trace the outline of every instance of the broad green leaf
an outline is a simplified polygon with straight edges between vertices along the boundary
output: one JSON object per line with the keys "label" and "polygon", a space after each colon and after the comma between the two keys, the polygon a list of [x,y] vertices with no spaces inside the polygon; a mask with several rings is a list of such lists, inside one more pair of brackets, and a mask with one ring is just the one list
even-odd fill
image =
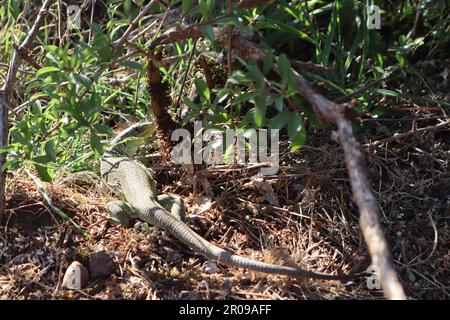
{"label": "broad green leaf", "polygon": [[212,10],[214,1],[212,0],[199,0],[198,2],[202,16],[205,20],[205,21],[209,21],[212,15]]}
{"label": "broad green leaf", "polygon": [[92,86],[92,81],[86,76],[82,74],[77,73],[73,73],[73,78],[74,76],[75,81],[83,86],[87,89],[90,89]]}
{"label": "broad green leaf", "polygon": [[[257,92],[246,92],[239,94],[235,97],[233,102],[236,104],[240,104],[240,103],[254,99],[258,94]],[[254,104],[254,101],[253,102]]]}
{"label": "broad green leaf", "polygon": [[95,32],[95,34],[93,42],[93,46],[97,52],[98,57],[99,57],[101,62],[108,62],[111,60],[112,56],[112,48],[109,40],[107,36],[106,36],[98,25],[94,23],[92,27]]}
{"label": "broad green leaf", "polygon": [[32,105],[32,112],[35,116],[39,116],[42,115],[42,106],[40,100],[36,100]]}
{"label": "broad green leaf", "polygon": [[184,14],[188,13],[188,12],[190,9],[192,4],[192,0],[182,0],[182,13]]}
{"label": "broad green leaf", "polygon": [[51,66],[47,66],[49,67],[44,67],[38,70],[36,73],[37,76],[40,76],[48,73],[60,71],[61,70],[57,67]]}
{"label": "broad green leaf", "polygon": [[102,153],[102,151],[103,147],[100,139],[95,132],[91,131],[90,140],[90,144],[93,150],[96,157],[99,158]]}
{"label": "broad green leaf", "polygon": [[201,28],[202,33],[204,34],[206,38],[208,38],[211,42],[215,41],[215,36],[214,31],[211,25],[206,25]]}
{"label": "broad green leaf", "polygon": [[47,156],[52,162],[56,162],[57,159],[56,158],[55,144],[53,140],[49,140],[45,143],[44,148],[45,152]]}
{"label": "broad green leaf", "polygon": [[250,85],[252,82],[251,78],[247,74],[240,70],[238,70],[234,72],[233,73],[229,78],[228,80],[230,83],[246,85]]}
{"label": "broad green leaf", "polygon": [[285,54],[281,54],[279,58],[277,63],[278,67],[278,72],[282,80],[283,84],[287,84],[289,81],[290,76],[291,78],[291,72],[292,74],[290,62],[286,55]]}
{"label": "broad green leaf", "polygon": [[221,103],[225,101],[230,95],[232,92],[233,91],[229,88],[222,88],[217,92],[216,99],[217,103]]}
{"label": "broad green leaf", "polygon": [[282,112],[284,108],[284,102],[283,97],[278,97],[275,101],[275,108],[280,112]]}
{"label": "broad green leaf", "polygon": [[273,64],[273,50],[267,50],[263,63],[263,74],[266,75],[270,72]]}
{"label": "broad green leaf", "polygon": [[45,165],[38,163],[34,163],[35,169],[36,169],[41,180],[45,181],[46,182],[50,182],[52,181],[52,177],[49,171],[49,169],[47,165]]}
{"label": "broad green leaf", "polygon": [[211,95],[210,97],[210,91],[205,82],[205,81],[199,78],[195,78],[194,83],[195,81],[196,89],[197,93],[204,98],[209,102],[210,102]]}
{"label": "broad green leaf", "polygon": [[254,117],[255,125],[258,127],[262,127],[265,121],[265,116],[267,108],[267,101],[266,97],[259,97],[259,96],[255,98],[255,110]]}
{"label": "broad green leaf", "polygon": [[124,61],[122,64],[122,65],[139,71],[143,71],[144,69],[143,64],[139,62],[135,61]]}
{"label": "broad green leaf", "polygon": [[269,121],[269,127],[272,129],[276,129],[280,130],[287,125],[288,122],[290,117],[290,112],[286,110],[282,110],[284,111],[280,112],[274,117]]}
{"label": "broad green leaf", "polygon": [[299,149],[304,143],[306,139],[306,132],[303,125],[303,120],[299,114],[292,111],[288,120],[288,133],[291,143],[291,151],[295,151]]}
{"label": "broad green leaf", "polygon": [[260,69],[257,66],[250,64],[246,66],[249,72],[249,75],[255,83],[256,88],[257,87],[260,87],[264,85],[264,76]]}
{"label": "broad green leaf", "polygon": [[100,123],[96,123],[94,126],[95,130],[100,133],[103,134],[112,135],[113,133],[112,129],[109,127]]}

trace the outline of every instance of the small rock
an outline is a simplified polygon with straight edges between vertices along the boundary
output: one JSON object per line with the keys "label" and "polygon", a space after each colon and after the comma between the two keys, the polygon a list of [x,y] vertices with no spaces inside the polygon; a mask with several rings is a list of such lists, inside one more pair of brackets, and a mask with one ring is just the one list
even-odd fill
{"label": "small rock", "polygon": [[74,261],[68,267],[63,278],[62,285],[63,288],[72,289],[76,289],[80,290],[87,284],[89,276],[87,269],[78,261]]}
{"label": "small rock", "polygon": [[217,264],[211,261],[208,261],[207,265],[204,270],[205,272],[206,273],[211,274],[219,272],[220,270],[217,265]]}
{"label": "small rock", "polygon": [[106,251],[98,251],[91,254],[90,259],[90,271],[93,278],[103,277],[107,277],[116,270],[116,265],[113,260],[110,256]]}
{"label": "small rock", "polygon": [[232,280],[230,279],[226,279],[223,284],[222,286],[222,290],[220,290],[220,294],[226,297],[227,296],[229,295],[232,288]]}

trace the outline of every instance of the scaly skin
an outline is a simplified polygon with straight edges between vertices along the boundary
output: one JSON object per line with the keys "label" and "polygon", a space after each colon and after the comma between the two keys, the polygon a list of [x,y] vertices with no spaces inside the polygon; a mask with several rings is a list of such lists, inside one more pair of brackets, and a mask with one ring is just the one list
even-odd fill
{"label": "scaly skin", "polygon": [[[158,203],[155,183],[149,171],[140,163],[132,158],[143,138],[149,137],[153,132],[154,126],[148,122],[130,127],[117,136],[112,142],[116,144],[130,137],[140,137],[141,139],[126,142],[120,145],[112,147],[105,152],[101,159],[101,175],[105,183],[124,199],[129,208],[127,212],[150,224],[165,230],[196,252],[225,265],[249,269],[258,272],[296,277],[333,280],[346,280],[353,279],[362,275],[336,275],[322,274],[286,266],[281,266],[260,262],[233,254],[212,244],[191,229],[172,213],[165,209]],[[123,215],[124,211],[119,213]]]}

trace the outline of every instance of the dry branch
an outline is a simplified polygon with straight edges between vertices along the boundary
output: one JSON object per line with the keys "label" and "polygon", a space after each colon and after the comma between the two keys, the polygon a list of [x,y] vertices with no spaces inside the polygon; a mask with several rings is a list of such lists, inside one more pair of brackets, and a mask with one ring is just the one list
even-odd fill
{"label": "dry branch", "polygon": [[154,39],[148,49],[153,52],[157,46],[184,40],[192,38],[194,39],[203,37],[204,35],[201,29],[202,26],[194,24],[195,25],[190,25],[177,28],[176,27],[172,28],[167,31],[162,35]]}
{"label": "dry branch", "polygon": [[199,60],[198,59],[199,64],[202,69],[205,80],[207,87],[211,90],[215,88],[215,84],[213,78],[212,72],[204,56],[202,55],[200,55]]}
{"label": "dry branch", "polygon": [[140,20],[155,4],[159,2],[158,0],[152,0],[147,4],[133,21],[124,33],[118,40],[114,42],[114,47],[118,48],[127,40],[129,35],[137,26]]}
{"label": "dry branch", "polygon": [[243,0],[238,4],[237,8],[240,9],[249,9],[265,5],[275,2],[275,0]]}
{"label": "dry branch", "polygon": [[159,68],[161,57],[161,51],[160,53],[155,54],[153,59],[148,59],[147,76],[147,81],[148,85],[147,87],[148,93],[151,98],[151,101],[149,105],[149,112],[152,112],[158,126],[156,134],[160,142],[159,145],[161,154],[165,162],[169,162],[171,147],[171,135],[176,125],[168,112],[168,109],[172,102],[170,95],[168,83],[164,81]]}
{"label": "dry branch", "polygon": [[348,108],[348,104],[337,104],[314,91],[309,84],[301,75],[298,75],[297,86],[298,93],[312,105],[316,113],[328,121],[337,125],[339,141],[343,149],[346,164],[350,177],[352,187],[353,197],[360,211],[360,225],[371,256],[372,262],[380,272],[381,283],[386,297],[390,299],[405,299],[406,297],[393,266],[389,247],[386,239],[385,234],[380,222],[380,209],[377,201],[370,186],[365,159],[360,146],[354,135],[351,121],[347,119],[346,112]]}

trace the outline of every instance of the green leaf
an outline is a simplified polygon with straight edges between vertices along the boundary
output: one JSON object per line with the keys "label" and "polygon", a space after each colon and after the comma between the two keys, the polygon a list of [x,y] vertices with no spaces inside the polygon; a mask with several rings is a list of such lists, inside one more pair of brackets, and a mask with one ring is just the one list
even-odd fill
{"label": "green leaf", "polygon": [[93,47],[94,47],[101,62],[108,62],[111,60],[112,56],[112,48],[108,37],[103,33],[101,29],[97,24],[93,23],[92,27],[95,32],[95,34],[93,42]]}
{"label": "green leaf", "polygon": [[201,28],[202,33],[206,36],[204,37],[208,38],[211,42],[215,41],[215,36],[214,31],[211,25],[207,25]]}
{"label": "green leaf", "polygon": [[255,83],[256,87],[260,87],[264,85],[264,76],[260,69],[257,66],[250,64],[246,66],[249,72],[249,75]]}
{"label": "green leaf", "polygon": [[32,105],[32,111],[35,116],[39,116],[42,115],[42,106],[40,100],[36,100]]}
{"label": "green leaf", "polygon": [[405,66],[405,60],[403,56],[400,52],[396,52],[396,58],[399,63],[400,68],[401,67]]}
{"label": "green leaf", "polygon": [[192,0],[182,0],[182,13],[184,14],[188,13],[188,12],[190,9],[192,4]]}
{"label": "green leaf", "polygon": [[285,54],[281,54],[278,60],[278,72],[282,80],[282,82],[285,86],[288,83],[292,75],[291,65],[289,60]]}
{"label": "green leaf", "polygon": [[14,20],[18,20],[17,19],[20,13],[20,9],[18,5],[19,2],[14,0],[9,0],[8,3],[8,11],[11,16],[12,16]]}
{"label": "green leaf", "polygon": [[90,89],[92,86],[92,81],[86,76],[82,74],[77,73],[73,73],[73,76],[76,82],[84,86],[86,89]]}
{"label": "green leaf", "polygon": [[290,112],[286,110],[282,110],[284,111],[280,112],[274,117],[269,121],[269,125],[271,129],[276,129],[280,130],[288,123],[290,116]]}
{"label": "green leaf", "polygon": [[228,81],[231,83],[236,84],[247,85],[247,86],[251,84],[252,82],[251,78],[247,74],[240,70],[238,70],[234,72],[233,73],[229,78]]}
{"label": "green leaf", "polygon": [[284,102],[283,97],[278,97],[275,101],[275,108],[280,112],[282,112],[284,108]]}
{"label": "green leaf", "polygon": [[35,163],[34,166],[37,171],[40,178],[42,180],[46,182],[50,182],[52,181],[52,177],[49,171],[49,169],[47,165],[39,164],[40,163]]}
{"label": "green leaf", "polygon": [[29,101],[30,100],[36,100],[40,98],[40,97],[44,97],[48,96],[48,94],[41,92],[39,92],[34,94],[30,97]]}
{"label": "green leaf", "polygon": [[91,131],[90,140],[90,145],[93,150],[96,157],[99,158],[102,153],[103,147],[100,139],[95,132]]}
{"label": "green leaf", "polygon": [[53,140],[49,140],[45,143],[44,148],[45,152],[47,157],[53,162],[56,162],[56,157],[55,144]]}
{"label": "green leaf", "polygon": [[195,78],[194,83],[195,81],[196,89],[197,93],[202,97],[205,98],[209,103],[210,101],[211,96],[210,95],[210,91],[205,82],[205,81],[199,78]]}
{"label": "green leaf", "polygon": [[236,104],[240,104],[240,103],[254,99],[258,94],[257,92],[243,92],[245,93],[238,94],[235,98],[233,102]]}
{"label": "green leaf", "polygon": [[48,73],[60,71],[61,70],[57,67],[51,66],[47,66],[49,67],[44,67],[38,70],[36,73],[37,76],[40,76]]}
{"label": "green leaf", "polygon": [[112,135],[113,133],[112,129],[109,127],[100,123],[96,123],[94,126],[95,130],[101,134],[103,134]]}
{"label": "green leaf", "polygon": [[327,37],[325,41],[325,44],[323,52],[321,56],[322,60],[322,64],[327,65],[328,65],[329,56],[330,56],[331,47],[335,32],[337,27],[338,21],[338,16],[340,5],[339,6],[339,1],[335,1],[334,4],[331,19],[329,24],[328,27]]}
{"label": "green leaf", "polygon": [[205,21],[209,21],[212,15],[213,0],[199,0],[198,2],[200,9],[201,14]]}
{"label": "green leaf", "polygon": [[222,88],[217,92],[216,99],[217,103],[221,103],[225,101],[230,95],[232,92],[233,91],[229,88]]}
{"label": "green leaf", "polygon": [[273,63],[273,50],[267,50],[263,63],[263,74],[266,75],[269,73],[272,67]]}
{"label": "green leaf", "polygon": [[121,64],[124,66],[137,70],[142,72],[144,69],[143,64],[139,62],[135,61],[125,61]]}
{"label": "green leaf", "polygon": [[266,97],[262,97],[258,96],[259,97],[255,97],[255,110],[254,117],[255,125],[258,127],[262,127],[264,123],[265,119],[265,116],[267,108],[267,101]]}
{"label": "green leaf", "polygon": [[277,20],[274,20],[266,17],[264,20],[258,20],[255,25],[256,29],[260,29],[269,28],[278,30],[282,30],[284,32],[293,34],[300,38],[302,40],[307,41],[313,44],[313,45],[317,45],[317,43],[314,39],[309,36],[304,32],[295,27]]}
{"label": "green leaf", "polygon": [[291,143],[291,151],[295,151],[299,149],[304,143],[306,139],[306,132],[303,125],[303,120],[299,114],[292,111],[288,120],[288,133]]}
{"label": "green leaf", "polygon": [[14,139],[16,141],[23,145],[27,145],[29,143],[28,139],[25,138],[22,133],[17,131],[18,130],[12,130],[10,133],[11,135]]}

